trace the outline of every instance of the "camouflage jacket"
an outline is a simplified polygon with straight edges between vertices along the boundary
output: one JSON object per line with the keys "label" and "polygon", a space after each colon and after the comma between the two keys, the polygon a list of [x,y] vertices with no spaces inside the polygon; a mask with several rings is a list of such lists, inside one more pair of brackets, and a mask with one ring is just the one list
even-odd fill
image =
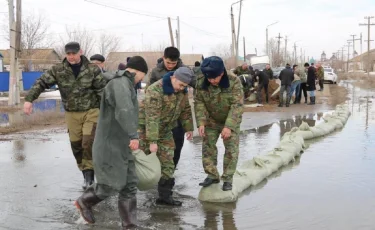
{"label": "camouflage jacket", "polygon": [[101,70],[95,65],[91,65],[85,56],[81,56],[82,64],[79,75],[75,78],[72,70],[66,59],[61,63],[54,66],[49,70],[44,73],[41,77],[37,79],[25,98],[25,101],[32,102],[37,99],[42,92],[56,84],[57,84],[60,92],[63,105],[66,111],[86,111],[95,108],[99,108],[101,98],[101,94],[107,82],[101,75]]}
{"label": "camouflage jacket", "polygon": [[324,80],[324,69],[321,65],[319,68],[318,67],[316,73],[318,80]]}
{"label": "camouflage jacket", "polygon": [[251,74],[251,73],[250,69],[246,69],[244,70],[243,71],[242,66],[238,66],[233,72],[235,75],[239,76],[245,74]]}
{"label": "camouflage jacket", "polygon": [[167,132],[171,132],[171,130],[177,126],[177,120],[181,121],[183,127],[186,132],[194,130],[191,107],[189,103],[188,94],[184,91],[175,93],[170,78],[174,72],[168,72],[164,77],[147,88],[145,98],[140,105],[139,118],[139,129],[145,129],[146,137],[147,141],[154,142],[158,141],[159,139],[163,139],[163,133]]}
{"label": "camouflage jacket", "polygon": [[223,125],[231,130],[236,131],[240,128],[240,124],[242,120],[244,96],[241,83],[239,78],[230,74],[226,74],[222,79],[218,86],[212,86],[205,77],[198,76],[195,101],[195,107],[197,123],[198,126],[215,126],[216,124]]}

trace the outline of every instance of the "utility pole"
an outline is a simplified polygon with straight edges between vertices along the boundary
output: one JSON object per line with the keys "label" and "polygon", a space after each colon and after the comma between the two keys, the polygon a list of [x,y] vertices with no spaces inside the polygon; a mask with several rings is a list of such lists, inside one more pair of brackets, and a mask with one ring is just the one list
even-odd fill
{"label": "utility pole", "polygon": [[235,28],[234,19],[233,10],[233,6],[231,6],[231,32],[232,42],[231,53],[232,59],[235,55],[236,40],[235,35]]}
{"label": "utility pole", "polygon": [[168,22],[170,37],[171,41],[171,45],[174,47],[175,47],[173,35],[171,22],[171,18],[169,16],[168,18]]}
{"label": "utility pole", "polygon": [[246,50],[245,41],[245,37],[243,37],[243,44],[244,58],[245,63],[246,61]]}
{"label": "utility pole", "polygon": [[279,66],[281,65],[280,60],[280,39],[283,37],[280,36],[280,32],[278,37],[275,38],[278,38],[278,48],[277,53],[278,55],[277,59],[278,57],[277,62]]}
{"label": "utility pole", "polygon": [[301,62],[300,63],[302,67],[303,64],[303,55],[302,46],[300,49],[300,60]]}
{"label": "utility pole", "polygon": [[368,76],[369,78],[369,73],[371,69],[370,51],[370,40],[371,42],[370,35],[370,27],[374,25],[375,25],[371,23],[371,19],[375,17],[373,16],[367,16],[364,18],[368,20],[368,23],[366,24],[363,23],[358,25],[363,26],[368,26],[368,44],[367,59],[368,57],[367,63],[368,61],[367,66],[367,70]]}
{"label": "utility pole", "polygon": [[347,72],[349,72],[349,63],[350,49],[351,41],[348,41],[348,45],[346,46],[348,46],[348,50],[347,63]]}
{"label": "utility pole", "polygon": [[287,44],[288,38],[289,37],[285,36],[285,52],[284,50],[285,54],[284,52],[285,59],[284,57],[285,60],[284,61],[286,66],[287,62]]}
{"label": "utility pole", "polygon": [[[19,101],[19,97],[17,97],[17,87],[18,84],[17,79],[17,59],[19,48],[17,48],[17,27],[16,22],[14,16],[14,4],[13,0],[9,0],[8,2],[9,12],[9,19],[10,41],[10,69],[9,90],[8,105],[13,106],[19,104],[18,99]],[[20,9],[18,6],[16,10]]]}
{"label": "utility pole", "polygon": [[180,52],[181,52],[180,47],[180,40],[181,36],[180,27],[180,23],[179,16],[177,16],[177,29],[178,33],[177,31],[178,35],[178,39],[176,40],[177,42],[177,47]]}
{"label": "utility pole", "polygon": [[237,66],[239,55],[239,42],[240,26],[241,17],[242,7],[242,1],[244,0],[240,0],[240,7],[239,12],[238,27],[237,33],[236,46],[236,61],[235,59],[236,66]]}
{"label": "utility pole", "polygon": [[295,54],[294,58],[294,62],[296,65],[297,59],[297,47],[295,42],[294,45],[294,56]]}

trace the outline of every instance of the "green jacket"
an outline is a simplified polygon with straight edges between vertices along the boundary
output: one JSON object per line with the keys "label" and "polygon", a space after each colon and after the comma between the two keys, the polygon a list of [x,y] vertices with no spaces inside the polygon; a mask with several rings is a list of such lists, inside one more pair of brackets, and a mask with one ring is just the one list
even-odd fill
{"label": "green jacket", "polygon": [[189,103],[189,99],[186,91],[178,92],[174,92],[170,77],[174,74],[171,72],[164,76],[164,77],[147,88],[145,98],[143,102],[140,106],[139,117],[139,129],[145,129],[146,136],[146,140],[152,142],[156,142],[160,139],[163,139],[163,133],[169,132],[177,126],[177,120],[180,120],[186,133],[194,130],[191,107]]}
{"label": "green jacket", "polygon": [[198,128],[200,126],[207,126],[214,127],[217,125],[222,125],[234,131],[239,131],[240,125],[242,121],[244,93],[243,95],[242,85],[239,78],[230,74],[228,74],[223,76],[218,86],[211,85],[205,77],[198,77],[196,97],[195,98],[195,108]]}
{"label": "green jacket", "polygon": [[37,79],[25,98],[25,101],[32,102],[37,99],[42,92],[56,84],[57,84],[60,92],[63,105],[66,111],[86,111],[95,108],[99,108],[101,98],[101,94],[107,82],[101,75],[101,70],[95,65],[90,64],[88,60],[85,56],[81,56],[82,65],[79,74],[76,79],[72,70],[66,59],[64,59],[62,63],[55,65],[49,70],[44,73],[41,77]]}
{"label": "green jacket", "polygon": [[251,74],[251,71],[248,69],[243,70],[242,67],[243,66],[239,66],[232,72],[238,76],[245,74]]}
{"label": "green jacket", "polygon": [[119,191],[125,187],[127,183],[125,175],[130,176],[135,174],[129,174],[128,167],[128,160],[135,160],[129,147],[130,139],[138,139],[138,135],[137,131],[138,125],[138,102],[134,87],[134,74],[127,71],[119,71],[113,79],[109,81],[103,92],[103,100],[101,100],[100,111],[93,146],[93,161],[97,183],[106,185]]}
{"label": "green jacket", "polygon": [[318,67],[316,73],[318,80],[324,80],[324,69],[321,65],[319,68]]}

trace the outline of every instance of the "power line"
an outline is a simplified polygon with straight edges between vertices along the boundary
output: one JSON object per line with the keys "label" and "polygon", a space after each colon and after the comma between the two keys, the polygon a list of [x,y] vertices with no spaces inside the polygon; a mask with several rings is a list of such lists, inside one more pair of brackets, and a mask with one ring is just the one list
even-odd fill
{"label": "power line", "polygon": [[[132,24],[121,26],[109,28],[96,29],[88,30],[84,30],[90,32],[101,31],[110,30],[119,28],[123,28],[128,27],[140,25],[152,23],[162,21],[165,19],[158,19],[160,20],[155,20],[147,22]],[[67,32],[61,32],[57,33],[58,32],[54,33],[47,33],[44,35],[55,35],[66,34]],[[123,35],[133,35],[137,33],[135,33],[120,33]],[[68,32],[70,33],[77,33],[81,31],[71,31],[73,32]],[[0,36],[4,36],[5,37],[9,35],[4,34],[0,34]]]}
{"label": "power line", "polygon": [[98,5],[109,8],[122,11],[133,14],[144,16],[157,18],[162,19],[167,19],[167,17],[163,17],[149,14],[143,13],[138,12],[124,9],[120,8],[107,5],[100,3],[95,2],[88,0],[84,0],[87,2]]}
{"label": "power line", "polygon": [[185,25],[194,29],[201,32],[205,33],[210,36],[219,37],[226,38],[229,36],[220,35],[210,32],[207,31],[191,25],[185,22],[180,20],[181,23],[185,24]]}

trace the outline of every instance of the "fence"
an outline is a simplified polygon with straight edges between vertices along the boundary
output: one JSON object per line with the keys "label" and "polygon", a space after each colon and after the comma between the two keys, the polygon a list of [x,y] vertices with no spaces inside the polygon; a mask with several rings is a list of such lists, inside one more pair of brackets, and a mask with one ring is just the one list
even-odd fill
{"label": "fence", "polygon": [[[22,72],[23,84],[23,89],[25,90],[29,90],[36,80],[38,78],[44,73],[42,72]],[[8,72],[0,72],[0,92],[8,92],[9,90],[9,77],[10,73]]]}

